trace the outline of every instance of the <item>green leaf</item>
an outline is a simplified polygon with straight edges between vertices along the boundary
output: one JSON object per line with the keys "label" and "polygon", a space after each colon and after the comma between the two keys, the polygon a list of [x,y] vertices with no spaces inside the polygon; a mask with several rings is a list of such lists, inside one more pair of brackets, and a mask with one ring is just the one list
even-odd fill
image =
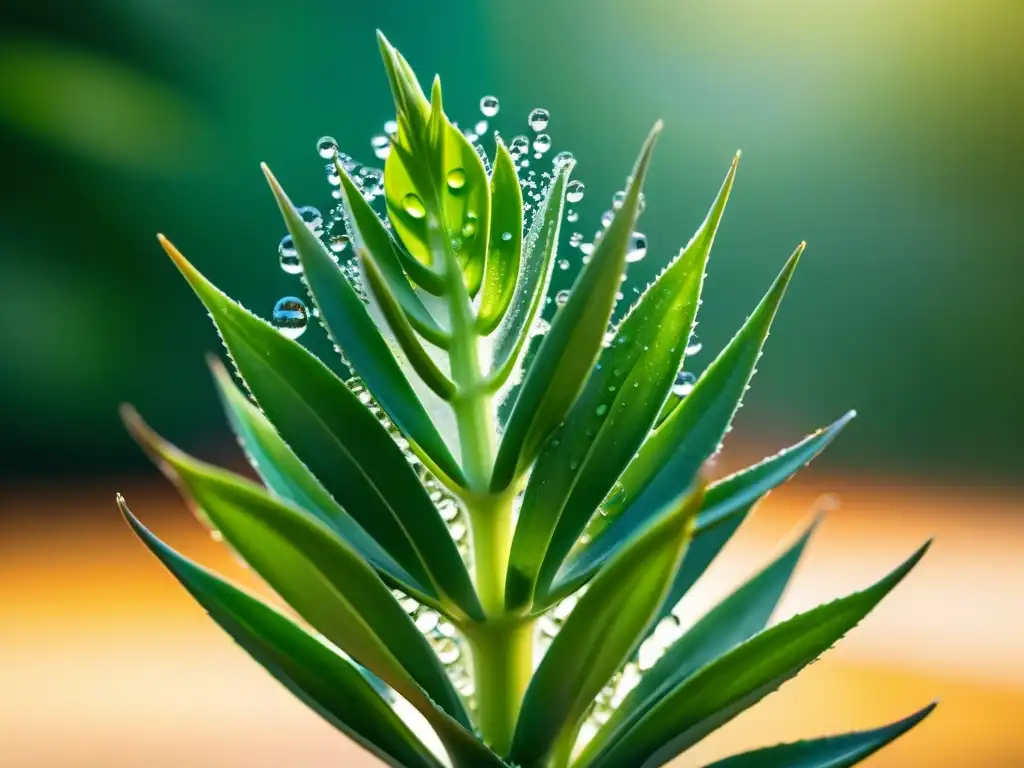
{"label": "green leaf", "polygon": [[192,502],[202,518],[227,541],[282,599],[324,636],[422,710],[431,707],[430,700],[468,728],[468,716],[442,665],[421,633],[387,587],[359,554],[327,527],[283,500],[275,499],[253,483],[218,468],[198,462],[160,438],[131,410],[125,411],[125,421],[131,433],[164,472]]}
{"label": "green leaf", "polygon": [[483,335],[488,335],[497,328],[509,307],[516,289],[522,248],[523,206],[522,192],[514,160],[503,143],[498,140],[491,182],[491,221],[485,273],[477,320],[478,331]]}
{"label": "green leaf", "polygon": [[537,456],[543,443],[563,420],[580,393],[600,353],[621,281],[639,207],[639,196],[656,139],[661,129],[660,121],[655,124],[641,151],[622,206],[596,245],[590,260],[576,280],[569,300],[558,312],[527,372],[509,418],[496,458],[491,488],[498,491],[508,487]]}
{"label": "green leaf", "polygon": [[613,341],[601,353],[596,367],[564,421],[541,452],[527,486],[515,532],[507,579],[506,602],[511,607],[524,607],[532,602],[535,587],[547,587],[598,507],[647,436],[677,376],[696,315],[707,258],[733,182],[736,165],[735,159],[710,212],[695,236],[645,292],[617,328]]}
{"label": "green leaf", "polygon": [[706,768],[846,768],[857,764],[904,734],[921,722],[935,709],[937,703],[932,703],[904,719],[876,729],[774,746],[736,755],[714,763]]}
{"label": "green leaf", "polygon": [[353,664],[275,609],[179,554],[155,536],[132,515],[123,499],[119,495],[118,502],[122,513],[135,533],[223,629],[245,650],[298,698],[333,725],[389,765],[413,768],[439,768],[441,764],[416,737]]}
{"label": "green leaf", "polygon": [[455,393],[455,386],[441,370],[419,340],[407,316],[389,287],[380,269],[366,249],[359,246],[357,254],[370,290],[376,299],[389,326],[410,364],[426,385],[443,400],[450,401]]}
{"label": "green leaf", "polygon": [[518,272],[515,276],[509,307],[494,333],[494,347],[491,369],[491,387],[497,390],[506,384],[522,361],[525,349],[546,297],[553,264],[556,258],[568,180],[576,161],[568,160],[557,169],[542,201],[538,205],[521,249],[523,253]]}
{"label": "green leaf", "polygon": [[209,360],[225,411],[247,457],[268,488],[279,497],[293,503],[329,526],[359,552],[378,572],[385,581],[419,600],[437,608],[437,596],[433,589],[417,581],[388,554],[327,492],[316,478],[291,450],[262,413],[231,380],[230,375],[218,358],[210,356]]}
{"label": "green leaf", "polygon": [[736,590],[709,612],[667,650],[665,654],[642,676],[639,683],[624,698],[582,753],[579,761],[584,765],[597,757],[633,726],[669,691],[681,684],[696,671],[763,629],[777,606],[815,526],[816,521],[795,543],[774,561]]}
{"label": "green leaf", "polygon": [[299,255],[304,276],[329,333],[374,397],[398,428],[409,440],[415,452],[440,474],[460,483],[464,480],[461,470],[420,402],[383,336],[371,317],[366,306],[319,238],[311,231],[269,170],[265,165],[264,170]]}
{"label": "green leaf", "polygon": [[636,649],[664,597],[678,566],[692,529],[692,524],[703,495],[703,485],[669,503],[649,527],[633,539],[625,550],[603,569],[577,604],[547,651],[526,692],[514,736],[510,759],[514,764],[539,765],[556,751],[565,755],[575,741],[580,722],[594,699],[619,667]]}
{"label": "green leaf", "polygon": [[438,346],[445,347],[448,341],[448,334],[439,325],[410,284],[405,274],[430,293],[440,295],[444,288],[443,279],[400,247],[377,214],[355,184],[341,162],[336,157],[335,166],[340,179],[342,207],[346,218],[346,223],[354,238],[356,245],[366,248],[372,255],[413,325],[427,339]]}
{"label": "green leaf", "polygon": [[161,242],[208,309],[237,368],[264,413],[296,455],[323,484],[328,492],[390,555],[418,581],[432,585],[448,609],[479,617],[482,612],[474,589],[446,525],[398,446],[374,415],[367,410],[352,391],[306,349],[234,303],[208,281],[165,239]]}
{"label": "green leaf", "polygon": [[[771,490],[788,479],[825,449],[856,415],[854,411],[850,411],[832,424],[813,433],[800,442],[754,465],[727,477],[710,486],[697,522],[694,544],[690,547],[679,576],[671,591],[672,605],[679,601],[703,570],[691,571],[688,559],[700,552],[707,552],[706,567],[742,521],[750,507]],[[652,510],[645,503],[632,503],[615,514],[615,504],[606,504],[602,509],[603,514],[595,518],[589,530],[592,541],[571,555],[564,565],[551,592],[558,596],[573,591],[587,581],[614,554],[631,532],[648,520]],[[721,543],[704,549],[711,541],[705,540],[703,534],[714,526]],[[717,528],[723,521],[730,521],[731,531]]]}
{"label": "green leaf", "polygon": [[621,490],[615,504],[606,505],[605,514],[613,516],[626,504],[650,508],[657,508],[663,499],[688,484],[705,460],[713,455],[727,431],[751,379],[776,312],[804,248],[802,243],[792,255],[768,292],[734,338],[704,372],[691,391],[644,443],[620,479]]}
{"label": "green leaf", "polygon": [[659,701],[629,730],[589,765],[602,768],[625,765],[650,767],[663,765],[676,756],[789,680],[852,629],[906,576],[927,550],[929,542],[889,575],[867,589],[818,607],[767,629],[706,665],[677,686],[664,692]]}

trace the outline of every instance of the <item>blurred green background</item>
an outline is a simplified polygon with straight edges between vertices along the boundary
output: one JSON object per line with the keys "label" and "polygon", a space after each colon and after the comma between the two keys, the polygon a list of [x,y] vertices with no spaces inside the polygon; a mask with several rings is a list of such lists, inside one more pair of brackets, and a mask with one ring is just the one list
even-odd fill
{"label": "blurred green background", "polygon": [[[735,434],[769,448],[784,443],[856,406],[862,416],[826,460],[887,474],[930,474],[945,480],[1015,481],[1024,458],[1022,232],[1024,149],[1024,4],[1016,0],[776,0],[751,0],[381,3],[316,0],[103,0],[58,4],[6,0],[0,7],[0,286],[0,393],[4,454],[0,474],[76,475],[131,470],[146,463],[119,426],[115,406],[128,399],[184,447],[228,442],[202,356],[219,344],[200,306],[158,247],[153,233],[164,231],[211,279],[248,307],[267,317],[277,297],[302,291],[278,266],[276,248],[283,229],[257,165],[266,159],[297,202],[326,208],[331,200],[314,142],[323,134],[335,135],[343,150],[374,164],[369,139],[392,114],[373,31],[382,28],[424,78],[441,72],[449,115],[467,124],[478,119],[478,99],[498,95],[502,109],[493,123],[506,137],[527,132],[526,115],[535,105],[549,108],[556,151],[573,150],[587,188],[578,229],[589,236],[627,172],[645,131],[657,116],[668,123],[648,186],[643,224],[652,246],[630,280],[640,286],[689,238],[706,211],[736,148],[744,150],[737,186],[712,258],[698,332],[704,366],[741,323],[795,244],[806,238],[810,249],[777,323]],[[303,337],[317,352],[330,353],[316,328]]]}

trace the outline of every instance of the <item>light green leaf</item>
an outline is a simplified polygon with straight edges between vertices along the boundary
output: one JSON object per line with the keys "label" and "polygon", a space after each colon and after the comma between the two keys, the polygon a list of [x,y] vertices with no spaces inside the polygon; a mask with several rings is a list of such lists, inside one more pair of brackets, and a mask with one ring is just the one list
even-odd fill
{"label": "light green leaf", "polygon": [[279,434],[337,502],[416,580],[433,586],[447,610],[480,617],[481,611],[474,589],[446,525],[400,449],[374,415],[367,410],[352,391],[308,351],[226,297],[208,281],[165,239],[164,247],[208,309],[237,368],[258,403]]}
{"label": "light green leaf", "polygon": [[599,768],[628,765],[648,768],[663,765],[793,677],[852,629],[906,576],[927,550],[929,541],[889,575],[867,589],[818,607],[767,629],[706,665],[674,688],[664,691],[659,700],[638,722],[588,765]]}
{"label": "light green leaf", "polygon": [[733,182],[736,164],[735,159],[708,215],[695,236],[643,294],[618,327],[612,341],[601,353],[596,367],[564,421],[544,447],[531,474],[516,527],[507,580],[506,601],[510,607],[526,607],[532,602],[535,588],[546,589],[590,519],[647,436],[677,376],[696,315],[707,258]]}
{"label": "light green leaf", "polygon": [[736,755],[714,763],[706,768],[848,768],[859,763],[913,728],[926,718],[935,709],[936,704],[932,703],[904,719],[876,729],[774,746]]}
{"label": "light green leaf", "polygon": [[[808,436],[800,442],[752,466],[728,476],[709,487],[697,524],[694,543],[690,549],[671,592],[671,606],[678,602],[703,570],[691,571],[688,559],[699,551],[707,553],[707,559],[702,561],[706,567],[742,521],[750,507],[771,490],[788,479],[825,449],[856,415],[854,411],[850,411],[832,424]],[[603,514],[595,518],[588,532],[592,542],[570,555],[563,567],[551,592],[558,595],[573,591],[587,581],[614,554],[631,532],[648,520],[652,509],[644,503],[634,503],[623,509],[613,503],[602,507]],[[720,543],[705,550],[704,532],[715,526]],[[723,521],[730,521],[731,530],[717,528]]]}
{"label": "light green leaf", "polygon": [[484,335],[488,335],[497,328],[509,307],[516,288],[516,282],[519,272],[522,247],[523,207],[522,191],[514,161],[505,145],[498,139],[491,181],[491,222],[484,280],[477,318],[478,331]]}
{"label": "light green leaf", "polygon": [[587,746],[579,759],[582,765],[597,757],[635,724],[669,691],[681,684],[696,671],[763,629],[777,606],[814,528],[816,522],[789,548],[773,562],[741,586],[709,612],[667,650],[665,654],[642,676],[639,683],[626,696]]}
{"label": "light green leaf", "polygon": [[526,375],[512,410],[496,457],[491,488],[496,491],[509,487],[537,456],[543,443],[563,420],[580,393],[600,353],[621,281],[639,207],[639,196],[656,139],[661,129],[660,121],[655,124],[641,151],[622,206],[596,245],[590,260],[576,280],[569,300],[557,313]]}
{"label": "light green leaf", "polygon": [[455,393],[454,385],[438,366],[419,340],[407,316],[389,287],[379,267],[364,247],[358,247],[357,252],[369,288],[376,299],[393,334],[410,364],[426,385],[436,394],[444,400],[451,400]]}
{"label": "light green leaf", "polygon": [[591,703],[619,667],[636,649],[664,597],[678,566],[703,495],[703,487],[699,486],[669,503],[648,528],[634,538],[621,554],[603,569],[572,611],[547,651],[526,692],[517,724],[510,756],[511,763],[539,766],[556,752],[563,756],[572,747],[581,721]]}
{"label": "light green leaf", "polygon": [[128,523],[143,542],[234,640],[291,692],[334,726],[391,766],[407,766],[411,768],[440,768],[441,764],[416,737],[355,666],[328,646],[273,608],[176,552],[155,536],[132,515],[120,495],[117,501]]}
{"label": "light green leaf", "polygon": [[542,201],[538,205],[521,249],[523,253],[515,280],[509,307],[494,333],[491,378],[492,389],[497,390],[506,384],[522,361],[528,339],[545,300],[558,245],[568,180],[576,162],[569,160],[557,169]]}
{"label": "light green leaf", "polygon": [[277,500],[247,480],[191,458],[156,435],[133,410],[125,410],[125,422],[132,435],[194,505],[201,517],[303,618],[356,661],[366,667],[420,709],[432,707],[430,700],[468,728],[468,715],[437,656],[390,591],[358,553],[323,524],[283,500]]}
{"label": "light green leaf", "polygon": [[458,483],[463,481],[461,470],[423,407],[364,303],[319,238],[311,231],[269,170],[265,165],[264,170],[299,255],[305,279],[331,337],[338,345],[376,400],[403,434],[408,438],[414,451],[441,474]]}
{"label": "light green leaf", "polygon": [[790,258],[768,292],[734,338],[704,372],[691,391],[644,443],[621,477],[616,503],[605,506],[605,513],[614,516],[619,508],[627,504],[655,509],[661,500],[688,484],[704,461],[714,453],[725,435],[750,381],[776,312],[804,248],[802,243]]}
{"label": "light green leaf", "polygon": [[218,358],[210,356],[209,361],[226,413],[248,459],[268,488],[279,497],[293,503],[329,526],[351,545],[374,567],[385,582],[436,608],[440,608],[432,588],[417,581],[388,554],[327,492],[316,478],[291,450],[262,413],[231,380],[230,375]]}

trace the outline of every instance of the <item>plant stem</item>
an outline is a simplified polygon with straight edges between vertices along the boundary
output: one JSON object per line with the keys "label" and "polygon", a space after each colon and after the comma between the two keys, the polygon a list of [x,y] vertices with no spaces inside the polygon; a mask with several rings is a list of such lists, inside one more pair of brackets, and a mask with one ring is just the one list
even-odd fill
{"label": "plant stem", "polygon": [[466,633],[471,648],[476,688],[478,715],[477,721],[483,740],[500,755],[507,755],[510,748],[522,700],[533,671],[534,622],[529,619],[511,618],[505,621],[477,625]]}

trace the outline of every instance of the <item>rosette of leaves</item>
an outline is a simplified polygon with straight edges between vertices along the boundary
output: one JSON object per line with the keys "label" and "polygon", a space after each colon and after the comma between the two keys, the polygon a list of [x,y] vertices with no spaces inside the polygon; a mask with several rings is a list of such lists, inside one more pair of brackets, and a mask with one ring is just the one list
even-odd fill
{"label": "rosette of leaves", "polygon": [[[227,415],[262,484],[191,458],[160,438],[129,408],[124,413],[131,432],[181,490],[199,517],[265,581],[284,605],[277,608],[174,551],[141,524],[119,497],[122,512],[141,539],[233,639],[308,706],[388,764],[404,766],[658,766],[666,763],[800,672],[859,622],[917,564],[928,544],[867,589],[769,626],[811,529],[673,641],[611,705],[602,699],[645,642],[713,560],[759,499],[816,456],[850,420],[852,413],[752,467],[711,483],[702,469],[729,429],[804,247],[797,248],[752,314],[683,398],[673,391],[694,325],[709,251],[733,185],[735,160],[700,229],[614,326],[610,327],[660,122],[641,148],[622,201],[539,343],[536,338],[556,254],[573,160],[557,163],[535,214],[527,222],[515,158],[499,140],[491,166],[445,115],[439,79],[426,96],[407,61],[381,35],[380,45],[396,108],[397,131],[384,169],[385,217],[374,210],[339,161],[342,211],[357,263],[344,270],[267,170],[267,177],[294,242],[318,317],[358,380],[345,381],[295,341],[229,299],[163,238],[162,244],[210,313],[246,394],[216,360],[212,365]],[[716,766],[852,766],[926,717],[930,706],[891,726],[742,753]],[[442,620],[471,659],[468,685],[455,686],[450,668],[409,611]],[[472,546],[460,551],[438,501],[457,506]],[[538,625],[554,611],[562,623],[546,649],[538,643]]]}

